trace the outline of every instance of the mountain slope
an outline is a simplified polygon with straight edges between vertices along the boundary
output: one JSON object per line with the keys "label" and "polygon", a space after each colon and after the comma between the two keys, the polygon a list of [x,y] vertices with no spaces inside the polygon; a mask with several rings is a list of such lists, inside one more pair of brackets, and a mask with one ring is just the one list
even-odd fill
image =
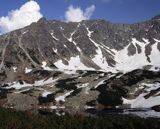
{"label": "mountain slope", "polygon": [[41,109],[60,109],[69,112],[78,112],[85,111],[93,113],[98,112],[93,109],[124,109],[130,112],[128,109],[144,109],[150,115],[150,110],[154,108],[153,116],[160,116],[159,113],[155,113],[155,110],[159,112],[159,82],[160,76],[159,72],[160,60],[160,17],[156,16],[152,20],[134,24],[114,24],[110,22],[102,20],[83,21],[78,23],[67,23],[55,20],[49,21],[43,18],[36,23],[33,23],[29,26],[0,36],[0,106],[15,108],[20,110]]}
{"label": "mountain slope", "polygon": [[7,65],[17,67],[17,64],[21,65],[25,61],[26,65],[31,68],[31,66],[40,67],[42,66],[42,62],[46,62],[47,66],[51,66],[55,68],[64,69],[94,70],[111,71],[128,71],[135,69],[140,68],[147,65],[152,65],[159,66],[160,62],[158,56],[160,53],[160,29],[160,19],[156,17],[151,20],[144,22],[130,25],[124,24],[115,24],[101,20],[85,21],[78,23],[66,23],[58,21],[48,21],[43,18],[36,23],[34,23],[29,26],[24,28],[7,34],[0,37],[1,47],[1,69],[5,67],[4,65]]}

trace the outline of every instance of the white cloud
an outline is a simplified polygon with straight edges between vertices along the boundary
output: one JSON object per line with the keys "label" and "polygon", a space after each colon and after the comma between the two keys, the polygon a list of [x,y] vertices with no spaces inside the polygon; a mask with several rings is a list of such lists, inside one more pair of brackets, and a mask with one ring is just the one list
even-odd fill
{"label": "white cloud", "polygon": [[75,22],[79,22],[83,20],[87,20],[90,19],[90,18],[95,10],[95,5],[91,5],[90,7],[86,8],[86,10],[84,11],[79,7],[73,7],[72,5],[70,6],[69,6],[67,11],[65,13],[65,18],[68,23],[70,21]]}
{"label": "white cloud", "polygon": [[95,5],[91,5],[91,6],[87,8],[84,14],[84,16],[87,18],[85,19],[90,19],[90,18],[95,10]]}
{"label": "white cloud", "polygon": [[4,17],[0,17],[0,31],[1,33],[5,33],[16,29],[22,28],[26,26],[31,24],[33,22],[37,22],[42,16],[42,14],[40,12],[40,7],[37,2],[36,2],[33,0],[30,1],[21,6],[19,9],[13,10],[7,14],[9,15]]}

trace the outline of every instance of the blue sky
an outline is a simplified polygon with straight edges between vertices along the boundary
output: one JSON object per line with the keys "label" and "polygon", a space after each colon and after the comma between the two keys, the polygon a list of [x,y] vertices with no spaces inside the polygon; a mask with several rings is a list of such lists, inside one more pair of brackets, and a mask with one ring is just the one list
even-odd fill
{"label": "blue sky", "polygon": [[0,0],[0,34],[6,33],[16,29],[22,28],[32,23],[32,22],[36,22],[42,17],[46,17],[47,19],[51,19],[62,20],[67,22],[71,21],[74,22],[78,22],[82,20],[95,19],[103,19],[116,23],[134,23],[142,21],[144,21],[153,17],[160,14],[160,0]]}
{"label": "blue sky", "polygon": [[[43,15],[44,16],[48,19],[64,19],[64,14],[66,10],[69,5],[78,6],[82,8],[83,10],[89,6],[94,4],[95,6],[95,10],[93,14],[92,19],[105,19],[114,22],[119,22],[132,23],[145,20],[150,18],[156,15],[160,14],[160,0],[110,0],[108,3],[107,0],[37,0],[41,8],[41,11]],[[8,12],[8,11],[18,8],[26,2],[28,1],[26,0],[0,0],[0,17],[2,16],[6,16]]]}

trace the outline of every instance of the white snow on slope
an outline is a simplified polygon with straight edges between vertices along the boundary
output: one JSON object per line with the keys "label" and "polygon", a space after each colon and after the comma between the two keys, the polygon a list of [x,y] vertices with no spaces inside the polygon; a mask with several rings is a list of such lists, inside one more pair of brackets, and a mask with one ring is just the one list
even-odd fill
{"label": "white snow on slope", "polygon": [[69,75],[74,74],[79,74],[75,71],[77,70],[70,70],[64,69],[60,71],[62,71],[62,72]]}
{"label": "white snow on slope", "polygon": [[50,109],[54,109],[52,110],[57,109],[65,109],[65,106],[59,106],[61,107],[57,106],[50,106]]}
{"label": "white snow on slope", "polygon": [[[123,101],[123,104],[130,104],[131,106],[131,108],[150,108],[156,105],[160,105],[160,96],[150,96],[149,98],[145,99],[144,96],[148,94],[148,92],[149,94],[151,90],[155,90],[159,88],[160,87],[160,83],[150,84],[142,83],[141,85],[145,87],[144,92],[141,94],[136,98],[131,100],[123,98],[122,97]],[[158,95],[160,93],[159,91]]]}
{"label": "white snow on slope", "polygon": [[54,92],[46,91],[46,90],[42,93],[42,97],[48,97],[46,96],[53,93]]}
{"label": "white snow on slope", "polygon": [[85,84],[76,85],[78,89],[79,88],[83,88],[88,86],[90,84],[88,83],[83,83]]}
{"label": "white snow on slope", "polygon": [[58,68],[62,70],[62,69],[77,70],[94,70],[91,68],[89,68],[82,63],[79,56],[75,56],[77,57],[71,57],[69,61],[68,60],[68,65],[63,64],[62,60],[60,60],[54,63],[54,65]]}
{"label": "white snow on slope", "polygon": [[72,90],[68,92],[63,95],[57,97],[54,99],[58,102],[61,101],[65,102],[65,98],[71,94],[74,90]]}
{"label": "white snow on slope", "polygon": [[8,83],[9,86],[5,87],[5,89],[16,88],[14,89],[20,90],[21,88],[30,87],[33,85],[29,84],[26,83],[24,81],[23,84],[21,84],[18,82],[14,82],[12,83]]}
{"label": "white snow on slope", "polygon": [[155,40],[155,44],[150,48],[152,48],[151,55],[149,55],[151,62],[149,62],[148,63],[147,58],[145,54],[145,46],[150,43],[148,40],[149,39],[144,39],[143,37],[143,41],[145,42],[141,42],[134,38],[133,37],[131,44],[132,42],[135,47],[136,47],[136,43],[137,44],[141,47],[142,52],[140,54],[136,53],[135,55],[129,56],[127,55],[128,51],[128,49],[127,51],[129,45],[125,47],[125,48],[120,51],[117,51],[115,58],[115,60],[119,63],[117,63],[115,68],[120,71],[125,72],[123,73],[127,72],[132,71],[132,70],[142,68],[144,66],[149,65],[153,66],[150,70],[156,71],[154,70],[159,69],[160,63],[160,58],[159,60],[160,55],[160,51],[158,50],[157,46],[160,41],[160,40],[154,39]]}
{"label": "white snow on slope", "polygon": [[111,69],[111,67],[109,67],[107,62],[106,59],[102,53],[102,50],[100,49],[104,48],[105,50],[104,46],[101,45],[95,42],[91,37],[91,35],[93,32],[89,30],[90,29],[86,27],[86,31],[87,29],[89,39],[94,45],[95,46],[97,47],[96,53],[97,53],[92,60],[95,64],[96,64],[103,70],[108,71],[112,71],[112,72],[115,70]]}
{"label": "white snow on slope", "polygon": [[145,87],[145,91],[149,92],[149,91],[158,89],[160,87],[160,83],[156,82],[158,83],[150,84],[146,83],[142,83],[141,86]]}
{"label": "white snow on slope", "polygon": [[59,41],[59,39],[55,37],[54,32],[53,30],[51,33],[50,33],[53,39],[57,41]]}
{"label": "white snow on slope", "polygon": [[[122,50],[118,51],[114,49],[110,49],[106,46],[105,46],[100,43],[96,43],[91,37],[92,31],[90,31],[87,27],[86,29],[88,33],[88,36],[91,42],[97,47],[96,52],[97,54],[91,60],[101,68],[100,71],[104,71],[116,73],[118,71],[120,71],[124,73],[129,72],[136,69],[140,69],[147,65],[153,66],[158,68],[160,65],[160,59],[159,61],[160,52],[157,47],[157,46],[160,41],[160,40],[154,39],[155,40],[155,44],[151,46],[152,48],[151,55],[149,55],[151,62],[148,62],[147,58],[145,54],[145,46],[149,44],[149,40],[144,38],[141,39],[144,41],[139,41],[135,38],[132,38],[132,41],[126,46]],[[70,63],[67,65],[63,64],[62,60],[60,60],[54,63],[56,67],[62,70],[66,69],[71,70],[95,70],[94,68],[90,68],[84,65],[81,60],[78,54],[76,57],[71,57],[68,63]],[[103,49],[108,52],[109,52],[113,59],[116,63],[115,67],[113,67],[109,66],[106,59],[102,53],[102,49]],[[128,56],[128,47],[132,44],[134,45],[136,49],[136,53],[133,55]],[[137,45],[139,45],[141,49],[141,53],[138,53],[138,50]],[[80,48],[77,49],[81,52]],[[154,70],[154,68],[149,69],[152,70]],[[47,69],[46,67],[45,69]],[[76,43],[75,44],[76,46]]]}
{"label": "white snow on slope", "polygon": [[152,67],[148,70],[156,72],[160,71],[160,67],[158,66],[150,66]]}
{"label": "white snow on slope", "polygon": [[17,67],[12,67],[14,72],[18,71],[17,70]]}
{"label": "white snow on slope", "polygon": [[30,90],[30,88],[26,88],[28,89],[18,90],[20,91],[17,91],[13,92],[18,94],[19,93],[26,92]]}
{"label": "white snow on slope", "polygon": [[94,63],[98,65],[102,70],[108,70],[109,72],[109,67],[105,57],[103,56],[102,51],[98,46],[98,50],[97,48],[96,53],[97,53],[93,59],[92,59]]}
{"label": "white snow on slope", "polygon": [[131,105],[131,108],[150,108],[156,105],[160,105],[160,96],[154,97],[150,97],[147,99],[144,98],[144,95],[146,94],[142,94],[140,95],[135,99]]}
{"label": "white snow on slope", "polygon": [[125,73],[126,72],[131,71],[135,69],[141,68],[145,65],[147,65],[150,63],[147,60],[147,59],[145,55],[145,43],[143,42],[141,42],[137,40],[134,38],[133,37],[131,44],[132,42],[135,47],[137,43],[139,46],[140,44],[142,52],[139,55],[137,51],[136,54],[131,56],[128,56],[128,48],[130,44],[129,44],[123,49],[119,51],[118,50],[115,57],[116,63],[117,61],[115,68],[116,66],[116,69],[121,71]]}
{"label": "white snow on slope", "polygon": [[41,86],[50,84],[55,82],[59,79],[58,78],[56,79],[50,78],[46,80],[45,79],[36,81],[35,82],[33,85],[36,86]]}
{"label": "white snow on slope", "polygon": [[27,66],[25,69],[25,73],[28,73],[32,71],[32,69],[28,69]]}
{"label": "white snow on slope", "polygon": [[43,61],[42,63],[42,67],[44,70],[53,71],[53,69],[51,69],[51,68],[47,66],[47,62]]}
{"label": "white snow on slope", "polygon": [[48,78],[50,79],[44,80],[45,79],[36,81],[35,82],[34,84],[30,84],[23,82],[23,84],[21,84],[18,82],[8,83],[9,86],[5,87],[7,89],[14,88],[18,90],[20,90],[22,88],[36,86],[42,86],[50,84],[55,82],[59,79]]}
{"label": "white snow on slope", "polygon": [[76,32],[79,27],[80,27],[81,23],[78,23],[78,24],[75,30],[70,34],[70,39],[69,37],[68,41],[73,42],[73,36]]}
{"label": "white snow on slope", "polygon": [[156,40],[156,42],[152,47],[151,55],[149,56],[151,60],[152,64],[152,65],[156,66],[160,66],[160,52],[157,47],[158,43],[158,40]]}
{"label": "white snow on slope", "polygon": [[94,87],[95,89],[99,87],[97,86],[104,84],[104,81],[106,80],[103,80],[101,81]]}

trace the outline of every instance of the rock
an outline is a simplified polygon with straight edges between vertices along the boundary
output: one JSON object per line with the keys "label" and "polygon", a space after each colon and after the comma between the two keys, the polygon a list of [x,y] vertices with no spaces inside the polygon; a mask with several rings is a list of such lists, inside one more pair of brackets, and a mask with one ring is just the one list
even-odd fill
{"label": "rock", "polygon": [[19,93],[18,94],[12,93],[10,94],[7,95],[8,102],[6,103],[12,104],[15,109],[22,111],[30,110],[35,108],[38,103],[38,99],[37,101],[36,97],[31,96],[27,94],[23,94]]}

